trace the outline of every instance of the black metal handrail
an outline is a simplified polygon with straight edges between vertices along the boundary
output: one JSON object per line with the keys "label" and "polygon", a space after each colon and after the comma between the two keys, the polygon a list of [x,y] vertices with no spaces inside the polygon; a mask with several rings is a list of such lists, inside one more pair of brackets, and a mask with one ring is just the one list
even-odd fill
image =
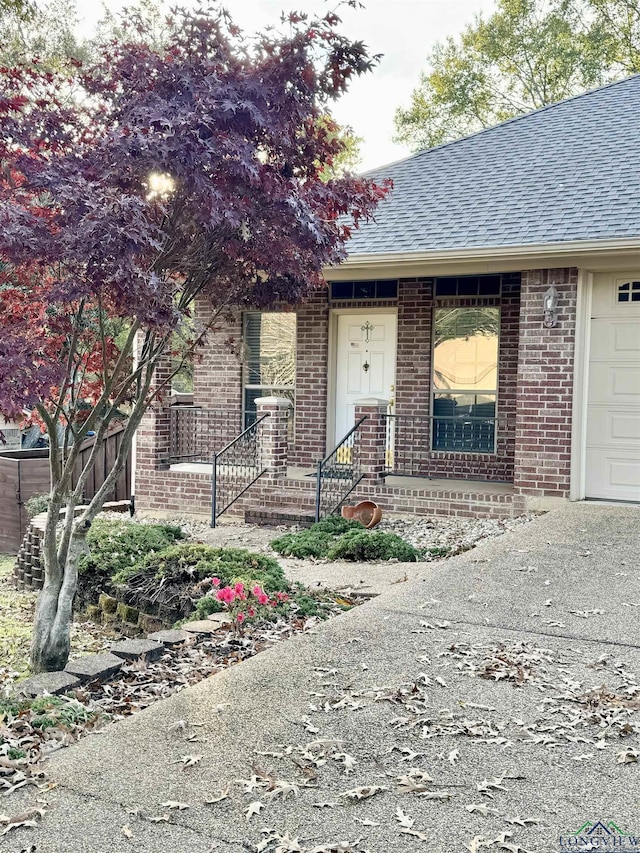
{"label": "black metal handrail", "polygon": [[356,439],[359,428],[368,416],[364,415],[343,438],[330,454],[317,463],[315,522],[319,521],[323,517],[335,513],[364,477],[361,471],[359,448]]}
{"label": "black metal handrail", "polygon": [[261,468],[258,442],[259,426],[271,413],[265,413],[221,450],[213,455],[211,498],[211,527],[215,527],[217,519],[227,510],[266,472],[268,468]]}
{"label": "black metal handrail", "polygon": [[406,415],[386,414],[387,427],[385,469],[386,473],[410,476],[430,476],[432,462],[440,458],[438,453],[469,453],[495,455],[499,427],[503,430],[507,416],[490,417],[458,415]]}
{"label": "black metal handrail", "polygon": [[212,455],[236,436],[242,427],[239,409],[207,409],[197,406],[178,405],[170,407],[169,463],[198,462],[210,463]]}

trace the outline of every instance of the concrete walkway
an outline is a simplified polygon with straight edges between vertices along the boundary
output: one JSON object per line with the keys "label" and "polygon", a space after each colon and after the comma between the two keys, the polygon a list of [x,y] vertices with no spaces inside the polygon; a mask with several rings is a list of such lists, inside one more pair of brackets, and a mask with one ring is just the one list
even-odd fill
{"label": "concrete walkway", "polygon": [[[264,849],[267,853],[355,851],[375,853],[466,850],[555,851],[586,823],[613,821],[624,832],[640,836],[640,634],[640,509],[575,504],[442,563],[430,565],[369,603],[232,668],[50,757],[49,773],[58,787],[45,794],[49,809],[38,829],[19,829],[0,840],[0,850],[46,853],[200,853]],[[32,790],[11,798],[11,811],[35,804]],[[181,757],[202,755],[197,765],[184,769]],[[187,721],[186,729],[169,730],[177,720]],[[614,849],[635,849],[629,839]],[[166,814],[169,822],[150,820]]]}

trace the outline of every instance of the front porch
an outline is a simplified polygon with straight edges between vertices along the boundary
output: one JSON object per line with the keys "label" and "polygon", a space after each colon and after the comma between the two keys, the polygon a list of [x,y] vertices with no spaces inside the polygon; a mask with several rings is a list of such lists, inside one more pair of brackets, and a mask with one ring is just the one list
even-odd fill
{"label": "front porch", "polygon": [[[349,461],[339,463],[338,487],[321,497],[322,515],[338,509],[344,494],[346,504],[373,499],[385,512],[424,516],[511,517],[525,512],[524,500],[515,494],[513,484],[466,479],[450,479],[399,475],[375,470],[375,457],[388,461],[389,453],[387,440],[376,447],[365,447],[375,426],[375,411],[362,416],[370,421],[368,431],[357,431],[351,448],[337,448],[338,454]],[[241,518],[250,523],[276,523],[312,522],[315,517],[319,491],[317,467],[291,466],[281,456],[276,470],[268,464],[268,457],[273,458],[268,435],[258,429],[257,449],[260,457],[250,466],[247,460],[236,459],[225,464],[224,455],[220,457],[217,474],[219,484],[226,477],[236,484],[238,493],[260,470],[265,472],[224,512],[227,517]],[[164,488],[162,498],[151,503],[149,508],[158,512],[177,501],[183,511],[201,515],[211,513],[213,462],[174,461],[163,474]],[[271,441],[286,443],[286,435],[277,436],[271,433]],[[347,496],[350,485],[358,481]]]}
{"label": "front porch", "polygon": [[[149,511],[183,511],[207,516],[211,509],[211,458],[258,418],[266,417],[247,445],[249,457],[226,458],[222,472],[248,491],[235,499],[228,513],[256,518],[269,514],[311,516],[317,503],[316,465],[324,457],[330,471],[324,478],[327,494],[320,515],[339,510],[342,500],[374,499],[385,511],[425,515],[510,516],[548,507],[568,498],[571,457],[573,359],[576,271],[570,268],[463,278],[417,278],[373,283],[375,288],[330,286],[290,313],[234,312],[209,339],[194,375],[193,406],[164,406],[149,414],[138,436],[136,491],[138,506]],[[543,325],[542,298],[551,285],[559,295],[557,323],[549,329]],[[340,441],[355,423],[361,426],[345,445]],[[341,478],[347,488],[333,495]]]}

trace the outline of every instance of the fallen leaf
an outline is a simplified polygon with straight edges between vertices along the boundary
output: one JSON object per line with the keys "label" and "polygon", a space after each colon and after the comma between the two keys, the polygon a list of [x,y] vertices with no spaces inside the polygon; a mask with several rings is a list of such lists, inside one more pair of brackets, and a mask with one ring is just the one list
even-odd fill
{"label": "fallen leaf", "polygon": [[202,759],[202,755],[201,754],[197,755],[187,755],[183,756],[178,760],[173,762],[174,764],[179,763],[183,763],[183,769],[197,765]]}
{"label": "fallen leaf", "polygon": [[477,812],[481,814],[486,817],[490,814],[498,814],[498,810],[494,808],[489,807],[484,804],[470,804],[465,806],[465,809],[471,813]]}
{"label": "fallen leaf", "polygon": [[245,812],[245,816],[247,821],[249,821],[253,815],[259,815],[264,806],[262,802],[257,801],[249,804]]}
{"label": "fallen leaf", "polygon": [[358,801],[372,797],[388,789],[386,786],[371,785],[369,786],[362,786],[342,792],[339,796],[354,801]]}
{"label": "fallen leaf", "polygon": [[429,837],[423,832],[409,828],[405,828],[400,830],[401,834],[409,835],[423,841],[428,841]]}
{"label": "fallen leaf", "polygon": [[639,755],[638,751],[628,746],[626,749],[617,753],[617,762],[622,764],[633,763],[637,763]]}
{"label": "fallen leaf", "polygon": [[409,829],[413,827],[415,820],[407,815],[400,807],[397,807],[395,814],[395,819],[399,822],[402,827]]}
{"label": "fallen leaf", "polygon": [[160,805],[161,807],[170,809],[183,810],[190,808],[189,804],[178,801],[168,800],[170,801],[161,802]]}

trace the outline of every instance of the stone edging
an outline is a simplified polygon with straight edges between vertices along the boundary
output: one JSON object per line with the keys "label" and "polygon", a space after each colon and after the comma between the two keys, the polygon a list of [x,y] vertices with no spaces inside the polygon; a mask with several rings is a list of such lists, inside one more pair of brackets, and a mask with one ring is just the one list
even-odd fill
{"label": "stone edging", "polygon": [[[48,513],[44,512],[35,516],[30,522],[19,550],[13,572],[13,579],[17,588],[21,590],[41,590],[44,584],[44,569],[41,558],[41,543],[44,533]],[[118,512],[128,512],[132,502],[128,501],[108,502],[104,504],[103,511]],[[86,507],[79,506],[75,511],[80,514]],[[60,513],[64,514],[65,510]]]}
{"label": "stone edging", "polygon": [[33,698],[45,695],[58,695],[74,689],[85,683],[96,681],[105,682],[117,674],[125,663],[141,659],[151,661],[161,657],[166,647],[178,646],[196,635],[214,634],[224,621],[231,622],[230,618],[223,614],[216,614],[218,619],[191,623],[181,629],[169,629],[157,631],[148,635],[146,639],[125,639],[112,643],[110,651],[81,656],[69,662],[63,671],[47,672],[34,675],[15,685],[14,695],[18,697]]}

